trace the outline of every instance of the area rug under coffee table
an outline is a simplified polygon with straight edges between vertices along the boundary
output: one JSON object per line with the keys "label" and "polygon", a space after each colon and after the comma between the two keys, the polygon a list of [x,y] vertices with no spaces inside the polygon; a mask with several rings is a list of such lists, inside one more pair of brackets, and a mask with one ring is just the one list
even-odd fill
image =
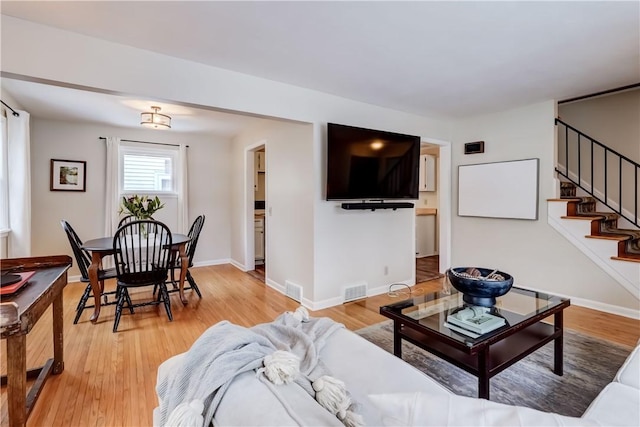
{"label": "area rug under coffee table", "polygon": [[[615,374],[631,351],[631,348],[564,329],[564,374],[561,378],[553,373],[553,343],[548,344],[491,379],[491,401],[519,405],[569,416],[581,416],[600,391],[614,378]],[[403,340],[402,345],[402,352],[404,360],[445,386],[456,394],[473,397],[477,396],[477,378],[461,369]],[[356,331],[361,336],[389,352],[393,354],[393,321],[387,321]]]}

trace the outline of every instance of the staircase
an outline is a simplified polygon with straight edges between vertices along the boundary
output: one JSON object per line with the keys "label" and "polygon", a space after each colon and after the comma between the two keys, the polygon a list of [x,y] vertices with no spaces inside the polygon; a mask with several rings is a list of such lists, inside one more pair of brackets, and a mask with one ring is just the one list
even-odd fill
{"label": "staircase", "polygon": [[600,212],[596,211],[596,199],[590,196],[576,197],[576,185],[570,182],[561,182],[561,200],[567,200],[567,212],[563,219],[571,219],[588,220],[591,226],[588,238],[612,240],[617,242],[617,256],[613,257],[615,259],[632,262],[636,262],[640,263],[640,229],[634,229],[618,228],[618,221],[620,217],[617,213],[611,212]]}
{"label": "staircase", "polygon": [[[548,199],[548,222],[552,226],[640,301],[640,224],[638,220],[639,202],[638,180],[640,165],[614,151],[556,118],[556,124],[564,128],[559,128],[558,143],[559,150],[556,171],[560,179],[560,199]],[[598,180],[598,175],[604,178]],[[612,176],[616,179],[606,179]]]}
{"label": "staircase", "polygon": [[[593,212],[593,214],[580,214],[578,210],[582,197],[570,198],[549,199],[547,204],[548,208],[548,223],[622,286],[630,292],[636,299],[640,300],[640,256],[626,249],[638,245],[638,236],[634,237],[623,233],[620,228],[613,232],[609,229],[604,229],[602,224],[611,223],[611,214],[604,212]],[[634,229],[628,232],[636,232]]]}

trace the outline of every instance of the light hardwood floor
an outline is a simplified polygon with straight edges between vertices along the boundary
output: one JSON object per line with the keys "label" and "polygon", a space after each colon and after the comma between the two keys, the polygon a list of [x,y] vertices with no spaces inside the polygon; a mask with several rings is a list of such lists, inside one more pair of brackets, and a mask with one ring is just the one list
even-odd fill
{"label": "light hardwood floor", "polygon": [[[78,325],[72,325],[75,306],[84,288],[84,284],[76,283],[68,285],[64,293],[64,348],[65,370],[61,375],[50,377],[29,419],[28,426],[148,426],[152,424],[152,410],[157,404],[154,388],[157,368],[167,358],[184,351],[210,326],[224,319],[247,326],[270,321],[285,310],[296,310],[298,303],[269,288],[258,280],[230,265],[193,268],[193,274],[203,294],[202,300],[187,290],[189,305],[183,306],[175,293],[171,296],[174,321],[169,322],[162,307],[146,307],[137,309],[135,315],[123,314],[118,333],[112,333],[114,306],[104,307],[98,323],[94,325],[89,322],[89,310],[84,312]],[[570,307],[565,313],[565,327],[630,346],[640,338],[640,322],[579,307]],[[399,299],[383,295],[314,312],[313,316],[328,316],[354,330],[385,320],[378,312],[380,306]],[[29,367],[40,366],[52,353],[51,330],[51,311],[45,313],[27,339]],[[6,409],[6,387],[2,387],[0,425],[8,425]],[[442,279],[415,286],[416,292],[438,290]],[[2,372],[6,374],[6,346],[3,340],[2,345]],[[148,294],[137,293],[134,299]]]}

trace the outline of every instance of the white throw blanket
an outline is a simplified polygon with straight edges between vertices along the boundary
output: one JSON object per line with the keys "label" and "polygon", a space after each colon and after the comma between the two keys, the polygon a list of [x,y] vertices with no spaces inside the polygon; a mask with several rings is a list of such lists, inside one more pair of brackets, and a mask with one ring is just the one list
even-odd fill
{"label": "white throw blanket", "polygon": [[158,383],[156,390],[161,402],[159,408],[159,420],[161,426],[165,426],[170,415],[178,405],[198,399],[204,403],[204,426],[208,426],[227,388],[237,374],[262,368],[264,359],[278,350],[290,352],[300,358],[300,377],[295,381],[313,396],[313,391],[310,382],[327,373],[319,363],[318,356],[328,337],[335,331],[344,326],[328,318],[314,318],[302,323],[298,315],[287,311],[272,322],[247,328],[223,321],[209,328],[192,346],[185,356],[183,365]]}

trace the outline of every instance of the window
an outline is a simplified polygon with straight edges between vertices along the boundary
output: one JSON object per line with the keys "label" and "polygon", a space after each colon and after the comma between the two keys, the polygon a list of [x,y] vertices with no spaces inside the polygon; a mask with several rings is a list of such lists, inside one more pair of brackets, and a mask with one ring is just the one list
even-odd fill
{"label": "window", "polygon": [[122,175],[120,185],[121,194],[176,194],[177,190],[176,179],[176,171],[178,151],[175,147],[166,146],[143,146],[143,144],[123,144],[121,148],[120,157]]}

